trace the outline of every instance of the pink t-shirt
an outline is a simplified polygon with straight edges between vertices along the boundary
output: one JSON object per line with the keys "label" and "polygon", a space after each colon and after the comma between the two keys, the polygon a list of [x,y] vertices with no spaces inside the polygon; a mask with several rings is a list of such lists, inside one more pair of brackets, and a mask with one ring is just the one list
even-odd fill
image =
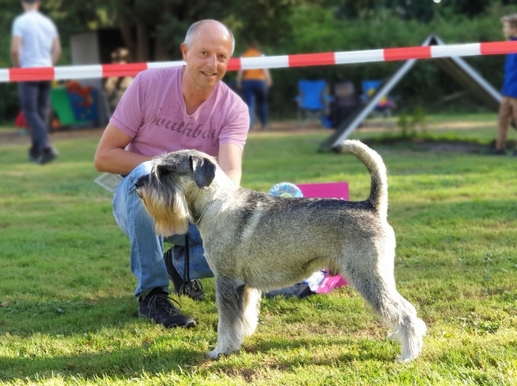
{"label": "pink t-shirt", "polygon": [[247,106],[238,95],[222,82],[218,82],[207,100],[191,115],[187,115],[181,89],[182,67],[148,69],[139,73],[124,94],[109,122],[134,139],[125,150],[145,155],[153,156],[184,149],[197,149],[217,158],[220,144],[234,144],[243,149],[245,143],[249,126],[249,115]]}

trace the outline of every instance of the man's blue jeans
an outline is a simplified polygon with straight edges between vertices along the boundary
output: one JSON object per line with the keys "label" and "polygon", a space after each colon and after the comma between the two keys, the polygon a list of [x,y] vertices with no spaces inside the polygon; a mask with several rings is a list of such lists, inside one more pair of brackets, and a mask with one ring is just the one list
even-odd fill
{"label": "man's blue jeans", "polygon": [[[163,247],[164,237],[155,235],[154,228],[154,220],[149,216],[136,192],[135,184],[142,177],[150,173],[153,164],[151,160],[138,166],[127,176],[121,181],[113,197],[113,211],[117,224],[128,236],[130,240],[130,253],[131,269],[138,281],[134,296],[138,297],[157,287],[168,292],[169,281],[163,256]],[[214,276],[206,261],[200,235],[197,227],[191,224],[189,228],[190,260],[189,269],[190,280]],[[184,271],[185,235],[175,235],[165,240],[175,244],[173,251],[174,257],[173,264],[181,277]]]}
{"label": "man's blue jeans", "polygon": [[51,81],[38,81],[36,82],[19,82],[17,85],[20,104],[24,117],[31,130],[32,142],[31,155],[37,156],[45,149],[50,148],[50,142],[48,137],[46,120],[49,103],[51,85]]}

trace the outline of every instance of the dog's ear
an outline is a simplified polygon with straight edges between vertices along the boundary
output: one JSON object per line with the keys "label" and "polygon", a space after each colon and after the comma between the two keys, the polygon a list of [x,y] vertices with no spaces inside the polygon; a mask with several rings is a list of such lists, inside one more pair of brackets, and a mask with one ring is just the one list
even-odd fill
{"label": "dog's ear", "polygon": [[153,166],[152,174],[159,180],[166,177],[174,172],[174,168],[166,164],[159,164],[154,167]]}
{"label": "dog's ear", "polygon": [[209,186],[215,177],[216,167],[214,163],[207,159],[202,157],[194,156],[190,156],[190,165],[194,175],[194,180],[199,188],[203,188]]}

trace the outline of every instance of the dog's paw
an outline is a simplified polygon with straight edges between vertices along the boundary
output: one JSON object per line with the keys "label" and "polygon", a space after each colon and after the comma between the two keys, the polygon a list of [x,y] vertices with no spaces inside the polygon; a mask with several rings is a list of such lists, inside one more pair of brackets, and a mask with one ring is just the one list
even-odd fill
{"label": "dog's paw", "polygon": [[215,349],[210,351],[206,354],[208,358],[213,359],[219,359],[221,356],[230,354],[238,351],[238,348],[234,348],[233,350],[230,346],[230,348],[223,349],[216,346],[216,348]]}
{"label": "dog's paw", "polygon": [[222,354],[217,348],[215,349],[210,351],[206,353],[206,356],[210,359],[215,360],[219,359],[219,358]]}
{"label": "dog's paw", "polygon": [[396,358],[396,362],[399,363],[407,363],[417,358],[405,357],[399,356]]}

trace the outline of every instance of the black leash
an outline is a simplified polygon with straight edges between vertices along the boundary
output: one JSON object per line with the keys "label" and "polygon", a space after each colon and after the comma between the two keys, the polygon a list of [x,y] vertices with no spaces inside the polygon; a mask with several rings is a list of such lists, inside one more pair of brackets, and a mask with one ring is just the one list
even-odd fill
{"label": "black leash", "polygon": [[185,256],[183,278],[183,282],[178,292],[179,295],[189,295],[191,290],[190,282],[189,267],[189,262],[190,258],[189,253],[189,239],[188,234],[189,233],[185,234]]}

